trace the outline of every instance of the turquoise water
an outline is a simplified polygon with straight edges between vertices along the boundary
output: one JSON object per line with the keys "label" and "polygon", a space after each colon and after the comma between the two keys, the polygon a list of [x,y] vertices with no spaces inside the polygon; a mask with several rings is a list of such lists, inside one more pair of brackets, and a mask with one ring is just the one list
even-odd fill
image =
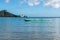
{"label": "turquoise water", "polygon": [[[47,22],[42,21],[44,22],[40,21],[42,22],[36,22],[38,21],[34,22],[36,21],[32,22],[28,22],[24,21],[24,19],[28,19],[26,18],[0,18],[0,40],[59,40],[59,18],[28,18],[29,19],[33,19],[46,20]],[[48,20],[50,21],[47,21]]]}

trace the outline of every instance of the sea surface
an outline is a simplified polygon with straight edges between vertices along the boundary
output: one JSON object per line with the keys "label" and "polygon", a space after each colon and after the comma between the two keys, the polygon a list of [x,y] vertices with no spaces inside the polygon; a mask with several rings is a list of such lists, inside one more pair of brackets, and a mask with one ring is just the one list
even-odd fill
{"label": "sea surface", "polygon": [[[7,17],[0,17],[0,40],[60,40],[60,28],[59,30],[60,26],[60,18],[21,18],[17,17],[18,18],[10,17],[5,18]],[[25,19],[32,19],[36,20],[37,19],[37,21],[25,21]],[[38,20],[39,20],[39,21],[38,22]]]}

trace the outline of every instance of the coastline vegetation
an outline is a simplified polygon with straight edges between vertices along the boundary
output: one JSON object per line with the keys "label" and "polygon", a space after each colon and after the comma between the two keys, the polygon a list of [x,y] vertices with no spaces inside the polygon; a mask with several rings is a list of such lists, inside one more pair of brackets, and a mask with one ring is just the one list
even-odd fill
{"label": "coastline vegetation", "polygon": [[8,10],[1,10],[0,13],[0,17],[23,17],[24,18],[28,16],[22,15],[16,15],[7,11]]}

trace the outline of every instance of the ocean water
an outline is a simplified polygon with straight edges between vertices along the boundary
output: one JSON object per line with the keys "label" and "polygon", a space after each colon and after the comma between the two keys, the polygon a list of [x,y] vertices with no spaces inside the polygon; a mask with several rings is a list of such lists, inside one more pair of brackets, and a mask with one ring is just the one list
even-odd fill
{"label": "ocean water", "polygon": [[[12,18],[7,17],[9,18],[1,17],[0,18],[0,40],[59,40],[60,36],[60,30],[59,32],[60,22],[60,18],[18,18],[10,17]],[[40,21],[27,21],[29,22],[23,20],[26,19],[39,19]],[[41,21],[41,20],[42,20],[43,21]],[[45,20],[47,21],[44,21]]]}

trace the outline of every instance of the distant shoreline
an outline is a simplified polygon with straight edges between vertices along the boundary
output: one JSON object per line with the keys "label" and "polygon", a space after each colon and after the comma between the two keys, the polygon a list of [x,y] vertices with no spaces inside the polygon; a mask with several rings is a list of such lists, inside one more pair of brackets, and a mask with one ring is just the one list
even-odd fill
{"label": "distant shoreline", "polygon": [[24,15],[16,15],[12,13],[7,11],[8,10],[1,10],[0,13],[0,17],[28,17]]}
{"label": "distant shoreline", "polygon": [[0,17],[1,18],[60,18],[60,17]]}

